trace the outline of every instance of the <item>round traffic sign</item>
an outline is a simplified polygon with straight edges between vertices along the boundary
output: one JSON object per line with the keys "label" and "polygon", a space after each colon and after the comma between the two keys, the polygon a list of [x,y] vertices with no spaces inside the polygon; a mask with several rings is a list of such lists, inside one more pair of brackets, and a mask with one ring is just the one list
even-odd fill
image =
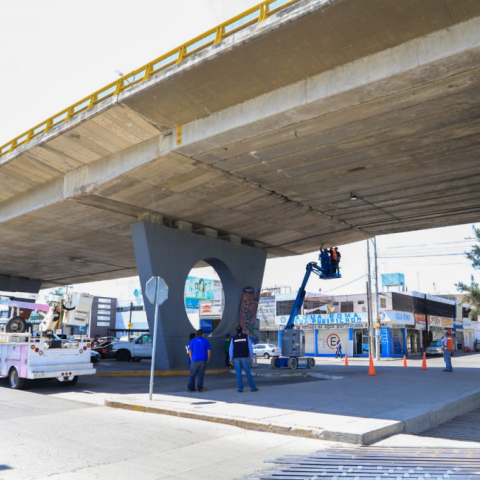
{"label": "round traffic sign", "polygon": [[335,334],[332,334],[328,336],[326,341],[327,345],[330,349],[332,349],[336,350],[338,342],[340,341],[340,339],[339,335]]}

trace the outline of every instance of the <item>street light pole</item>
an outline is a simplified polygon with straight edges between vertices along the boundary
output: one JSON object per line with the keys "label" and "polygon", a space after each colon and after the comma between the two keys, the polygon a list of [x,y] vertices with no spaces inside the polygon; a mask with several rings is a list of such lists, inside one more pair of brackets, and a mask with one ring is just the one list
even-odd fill
{"label": "street light pole", "polygon": [[[375,316],[375,323],[379,325],[379,299],[378,276],[378,267],[377,256],[376,237],[374,237],[374,250],[375,272],[375,308],[374,312]],[[375,359],[378,361],[380,357],[380,328],[376,326],[375,331]]]}

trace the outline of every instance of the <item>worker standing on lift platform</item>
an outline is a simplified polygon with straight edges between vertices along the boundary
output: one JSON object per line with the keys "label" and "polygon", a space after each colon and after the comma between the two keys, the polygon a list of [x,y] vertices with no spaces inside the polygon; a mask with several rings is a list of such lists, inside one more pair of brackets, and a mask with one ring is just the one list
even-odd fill
{"label": "worker standing on lift platform", "polygon": [[339,261],[341,256],[339,250],[338,252],[338,247],[334,247],[336,248],[331,247],[329,251],[331,259],[332,269],[332,273],[335,277],[339,272]]}
{"label": "worker standing on lift platform", "polygon": [[321,269],[325,277],[330,277],[331,275],[331,261],[330,256],[327,249],[320,249],[320,253],[319,257],[321,264]]}

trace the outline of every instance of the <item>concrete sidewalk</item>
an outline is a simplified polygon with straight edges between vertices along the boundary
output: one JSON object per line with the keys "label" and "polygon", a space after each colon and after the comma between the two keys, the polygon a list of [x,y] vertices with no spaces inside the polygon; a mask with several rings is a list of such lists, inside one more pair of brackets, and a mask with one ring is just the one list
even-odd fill
{"label": "concrete sidewalk", "polygon": [[[234,425],[247,429],[359,444],[370,444],[399,433],[417,433],[447,421],[459,415],[480,407],[480,382],[476,381],[480,367],[480,355],[472,355],[454,359],[454,373],[443,373],[443,359],[428,359],[428,371],[420,370],[421,360],[409,361],[409,368],[402,368],[400,364],[376,365],[376,376],[367,376],[368,368],[364,365],[351,365],[347,367],[326,360],[312,372],[325,376],[343,377],[339,380],[321,381],[307,381],[293,385],[283,384],[267,384],[267,379],[259,375],[255,380],[260,391],[238,393],[233,387],[225,388],[225,375],[222,381],[212,376],[205,381],[211,390],[203,393],[188,394],[184,391],[162,394],[155,393],[151,402],[147,394],[114,396],[105,400],[107,406],[151,413],[166,414]],[[283,372],[267,368],[256,368],[256,373],[275,374]],[[170,378],[166,377],[161,382],[168,382]]]}

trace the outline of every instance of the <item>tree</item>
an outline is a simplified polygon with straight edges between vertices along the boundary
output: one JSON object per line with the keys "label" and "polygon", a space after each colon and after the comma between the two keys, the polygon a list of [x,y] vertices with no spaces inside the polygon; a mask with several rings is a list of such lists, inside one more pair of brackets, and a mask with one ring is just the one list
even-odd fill
{"label": "tree", "polygon": [[[469,314],[469,318],[476,318],[480,313],[480,288],[478,282],[476,282],[472,274],[470,285],[460,282],[455,285],[460,292],[464,293],[463,301],[467,302],[473,307]],[[478,244],[473,246],[471,251],[465,253],[466,258],[470,260],[474,269],[480,269],[480,228],[472,227]]]}

